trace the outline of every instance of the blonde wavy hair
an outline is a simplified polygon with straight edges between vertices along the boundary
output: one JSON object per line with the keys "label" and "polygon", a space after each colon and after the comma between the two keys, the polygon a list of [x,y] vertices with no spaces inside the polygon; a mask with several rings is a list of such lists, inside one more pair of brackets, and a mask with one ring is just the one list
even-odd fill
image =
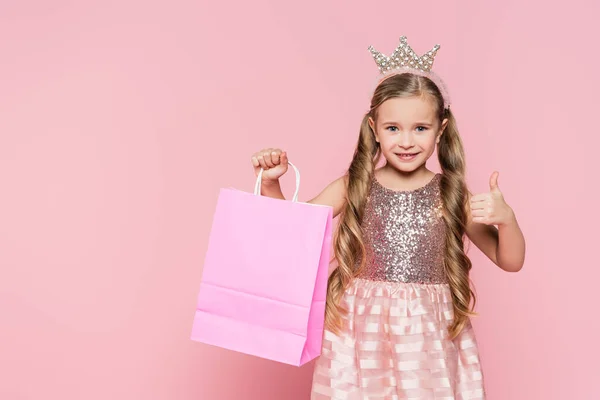
{"label": "blonde wavy hair", "polygon": [[365,247],[362,236],[361,225],[371,179],[381,156],[380,147],[368,122],[370,116],[377,122],[378,107],[388,99],[396,97],[422,97],[430,99],[436,108],[437,117],[440,125],[444,118],[448,118],[448,123],[437,146],[437,151],[442,172],[441,184],[441,195],[443,202],[443,217],[446,224],[445,251],[444,264],[452,295],[454,318],[448,328],[450,338],[456,337],[465,326],[470,315],[474,315],[475,294],[471,288],[469,274],[472,264],[465,251],[463,242],[467,219],[466,209],[468,198],[465,180],[465,160],[463,146],[454,116],[450,110],[444,110],[442,96],[436,85],[428,78],[408,73],[387,77],[376,89],[372,98],[369,112],[365,114],[361,124],[358,142],[347,175],[347,191],[345,205],[340,214],[339,223],[334,235],[334,256],[339,265],[330,276],[328,283],[325,322],[327,329],[339,334],[342,323],[342,316],[348,313],[339,303],[344,291],[366,262]]}

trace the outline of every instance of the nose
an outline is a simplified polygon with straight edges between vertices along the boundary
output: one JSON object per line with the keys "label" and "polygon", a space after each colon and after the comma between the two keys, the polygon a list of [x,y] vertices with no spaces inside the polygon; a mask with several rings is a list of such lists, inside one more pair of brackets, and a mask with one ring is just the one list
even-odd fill
{"label": "nose", "polygon": [[397,141],[398,146],[403,148],[408,149],[414,146],[414,135],[410,132],[401,132],[398,136],[398,143]]}

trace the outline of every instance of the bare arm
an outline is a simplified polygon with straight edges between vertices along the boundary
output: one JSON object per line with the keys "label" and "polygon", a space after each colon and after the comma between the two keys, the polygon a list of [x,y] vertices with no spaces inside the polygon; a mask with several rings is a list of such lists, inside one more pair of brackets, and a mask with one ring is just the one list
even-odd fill
{"label": "bare arm", "polygon": [[314,198],[308,201],[307,203],[324,205],[333,207],[333,218],[339,215],[345,205],[346,199],[347,179],[347,175],[345,175],[332,182],[319,194]]}
{"label": "bare arm", "polygon": [[489,191],[474,195],[467,190],[467,220],[466,233],[473,243],[492,261],[502,270],[510,272],[517,272],[523,267],[525,255],[525,240],[512,209],[506,202],[498,184],[499,171],[495,171],[490,175],[489,186]]}

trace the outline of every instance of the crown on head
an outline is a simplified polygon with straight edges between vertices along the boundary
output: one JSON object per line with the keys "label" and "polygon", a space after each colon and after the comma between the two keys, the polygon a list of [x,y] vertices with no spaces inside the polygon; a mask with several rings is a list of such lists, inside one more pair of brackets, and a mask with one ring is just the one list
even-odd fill
{"label": "crown on head", "polygon": [[419,57],[408,44],[406,36],[400,36],[400,43],[389,57],[377,51],[370,45],[368,49],[372,55],[381,72],[404,67],[413,68],[428,72],[430,71],[434,61],[435,56],[440,45],[436,44],[430,51]]}
{"label": "crown on head", "polygon": [[419,57],[408,44],[406,36],[401,36],[399,44],[391,55],[387,56],[374,49],[371,45],[368,48],[380,70],[380,75],[377,79],[377,85],[390,76],[405,73],[411,73],[427,77],[433,81],[439,89],[444,100],[444,109],[450,108],[450,97],[447,89],[442,79],[431,70],[436,54],[441,45],[437,44],[429,51]]}

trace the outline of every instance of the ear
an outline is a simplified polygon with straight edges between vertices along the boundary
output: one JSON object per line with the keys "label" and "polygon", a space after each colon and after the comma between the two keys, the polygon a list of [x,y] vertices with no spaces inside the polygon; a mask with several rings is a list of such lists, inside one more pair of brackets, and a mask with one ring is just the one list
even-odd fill
{"label": "ear", "polygon": [[445,130],[447,126],[448,122],[448,118],[446,118],[442,121],[439,132],[436,139],[436,144],[438,144],[440,140],[441,136]]}
{"label": "ear", "polygon": [[375,128],[375,124],[373,119],[371,118],[373,117],[369,117],[368,120],[369,125],[372,130],[374,133],[376,142],[380,143],[379,142],[379,138]]}

